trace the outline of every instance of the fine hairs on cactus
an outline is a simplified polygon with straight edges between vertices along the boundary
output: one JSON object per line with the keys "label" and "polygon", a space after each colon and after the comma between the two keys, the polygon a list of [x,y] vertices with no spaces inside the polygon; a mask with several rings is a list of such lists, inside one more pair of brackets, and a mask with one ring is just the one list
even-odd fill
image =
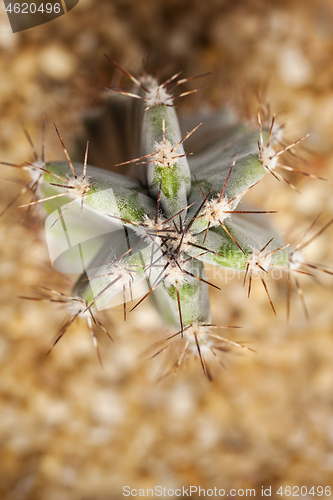
{"label": "fine hairs on cactus", "polygon": [[[313,178],[318,176],[279,163],[282,154],[288,152],[294,155],[293,148],[307,136],[288,144],[283,140],[283,129],[260,104],[257,114],[257,129],[253,130],[221,111],[207,117],[206,124],[198,123],[183,136],[180,130],[174,100],[201,89],[179,92],[177,87],[199,77],[179,79],[179,72],[162,83],[146,73],[138,79],[110,60],[134,84],[132,89],[110,88],[111,107],[123,110],[122,116],[133,140],[131,155],[126,151],[127,160],[117,165],[130,172],[127,176],[88,165],[88,142],[82,164],[72,162],[59,131],[55,127],[67,161],[46,161],[44,152],[45,122],[43,117],[43,134],[41,159],[35,151],[35,162],[22,165],[4,164],[29,171],[31,178],[11,204],[29,188],[35,198],[20,207],[42,206],[46,222],[46,236],[53,267],[58,271],[80,274],[69,295],[45,288],[39,291],[41,296],[24,298],[65,304],[70,316],[57,335],[54,345],[59,341],[76,318],[80,317],[87,321],[101,363],[94,329],[101,329],[112,339],[107,329],[98,318],[99,311],[123,303],[124,321],[128,315],[128,302],[132,302],[131,311],[149,297],[166,324],[176,331],[167,337],[153,357],[176,345],[179,356],[172,368],[165,375],[176,372],[190,354],[198,355],[205,375],[211,377],[205,358],[212,356],[224,365],[219,353],[234,347],[248,349],[243,343],[229,340],[216,332],[218,328],[236,329],[240,326],[219,326],[211,323],[209,287],[219,288],[205,278],[205,263],[244,273],[244,286],[247,282],[249,297],[254,277],[258,277],[262,283],[272,310],[276,313],[265,279],[270,270],[279,269],[287,278],[287,315],[289,319],[292,276],[306,315],[307,310],[297,274],[314,276],[317,271],[333,274],[322,266],[306,261],[300,252],[332,224],[332,219],[314,234],[310,234],[319,217],[315,219],[299,243],[293,248],[272,229],[271,220],[277,210],[239,210],[237,206],[247,192],[254,189],[267,173],[298,191],[277,169],[281,168]],[[184,146],[190,137],[196,141],[196,154],[185,152]],[[215,132],[207,137],[204,127]]]}

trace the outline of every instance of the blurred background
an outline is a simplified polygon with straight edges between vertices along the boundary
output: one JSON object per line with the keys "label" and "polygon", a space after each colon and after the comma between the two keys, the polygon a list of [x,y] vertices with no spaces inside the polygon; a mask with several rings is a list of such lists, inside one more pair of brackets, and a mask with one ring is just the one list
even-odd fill
{"label": "blurred background", "polygon": [[[275,319],[261,283],[255,283],[249,300],[240,280],[228,280],[225,275],[208,270],[210,277],[223,290],[211,292],[213,323],[243,325],[242,333],[222,331],[229,339],[246,341],[257,353],[235,351],[222,357],[227,369],[221,368],[214,359],[209,362],[215,379],[210,383],[205,379],[198,360],[185,364],[174,380],[156,381],[163,368],[163,353],[151,362],[146,347],[169,332],[146,300],[123,324],[121,310],[110,311],[116,343],[112,344],[102,336],[99,343],[105,368],[101,370],[86,324],[76,322],[49,356],[45,356],[67,315],[54,304],[20,300],[19,295],[31,295],[31,286],[41,284],[69,293],[70,277],[65,278],[51,269],[41,223],[16,207],[29,197],[21,197],[0,220],[0,370],[0,495],[2,500],[105,500],[121,498],[124,485],[139,488],[198,486],[205,488],[255,488],[258,498],[262,487],[272,487],[273,499],[279,486],[333,486],[333,345],[332,276],[324,275],[317,280],[300,277],[311,320],[306,321],[297,294],[293,291],[290,323],[286,323],[286,283],[269,280],[268,285],[278,314]],[[70,151],[84,158],[74,145],[83,131],[81,118],[103,103],[104,88],[112,84],[127,83],[105,58],[105,53],[138,76],[142,70],[142,61],[149,53],[152,67],[163,64],[166,78],[181,70],[184,77],[213,71],[199,86],[209,83],[209,88],[176,102],[180,117],[205,109],[232,108],[240,118],[255,123],[257,94],[266,95],[279,123],[285,125],[285,135],[291,142],[311,132],[303,147],[297,150],[310,164],[286,157],[295,167],[328,178],[327,182],[286,174],[302,194],[267,176],[248,197],[257,206],[280,211],[273,220],[283,236],[294,244],[322,210],[320,228],[333,216],[333,6],[331,0],[237,0],[168,0],[81,0],[71,12],[47,24],[13,35],[2,3],[0,7],[0,160],[15,163],[33,160],[32,149],[24,135],[21,122],[25,124],[40,155],[42,131],[42,114],[46,113],[46,158],[63,159],[63,152],[52,126],[55,121]],[[1,212],[29,180],[19,169],[1,166]],[[329,228],[307,248],[307,259],[332,266],[333,229]]]}

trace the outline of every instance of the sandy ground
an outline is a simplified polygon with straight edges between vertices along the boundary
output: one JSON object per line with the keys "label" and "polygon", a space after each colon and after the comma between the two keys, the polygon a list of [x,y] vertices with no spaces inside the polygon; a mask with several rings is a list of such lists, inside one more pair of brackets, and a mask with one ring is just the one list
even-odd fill
{"label": "sandy ground", "polygon": [[[317,282],[307,277],[300,278],[311,317],[306,321],[297,294],[293,292],[290,324],[286,324],[286,283],[268,281],[278,315],[275,319],[260,283],[254,283],[250,301],[240,279],[231,280],[209,268],[208,274],[223,290],[211,292],[213,323],[243,325],[242,335],[224,330],[230,339],[246,341],[257,353],[239,351],[221,356],[228,370],[209,360],[215,378],[210,384],[203,375],[198,361],[186,363],[175,379],[155,382],[163,366],[162,357],[149,362],[146,348],[168,331],[147,301],[123,324],[120,310],[110,311],[117,341],[113,345],[103,335],[99,341],[105,369],[100,369],[86,324],[77,321],[49,356],[45,356],[67,315],[52,304],[24,301],[17,296],[30,294],[30,286],[41,284],[67,292],[71,281],[51,269],[41,224],[14,206],[1,219],[0,308],[0,491],[2,500],[105,500],[123,498],[123,486],[144,490],[158,486],[174,489],[193,486],[231,490],[254,488],[259,498],[262,488],[272,488],[272,498],[279,498],[278,487],[307,487],[301,491],[305,499],[320,496],[320,488],[333,487],[333,397],[332,276],[322,275]],[[0,11],[0,122],[1,160],[16,163],[33,160],[32,150],[22,131],[20,120],[25,122],[40,154],[42,114],[47,116],[46,158],[64,157],[51,123],[55,120],[70,150],[82,129],[82,117],[91,106],[100,104],[104,86],[119,82],[119,76],[102,54],[106,53],[137,75],[141,72],[142,58],[151,53],[151,64],[166,63],[166,75],[182,70],[185,76],[212,71],[207,89],[178,102],[180,115],[205,107],[233,106],[242,119],[255,119],[256,102],[254,94],[268,84],[268,98],[279,122],[286,124],[285,135],[291,142],[310,132],[305,145],[314,152],[297,149],[311,161],[310,166],[295,162],[297,166],[327,178],[329,182],[289,176],[303,194],[267,176],[247,199],[258,206],[278,209],[274,224],[294,243],[322,210],[321,227],[332,218],[333,140],[333,9],[331,1],[183,1],[82,1],[70,13],[46,25],[12,35],[3,5]],[[1,166],[1,211],[28,180],[21,171]],[[333,231],[331,227],[307,248],[307,259],[332,267]]]}

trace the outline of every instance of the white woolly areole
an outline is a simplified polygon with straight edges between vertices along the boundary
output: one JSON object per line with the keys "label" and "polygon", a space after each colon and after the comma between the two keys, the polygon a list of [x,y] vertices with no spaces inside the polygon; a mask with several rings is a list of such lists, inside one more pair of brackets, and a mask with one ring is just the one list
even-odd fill
{"label": "white woolly areole", "polygon": [[289,268],[292,270],[297,270],[303,265],[305,261],[303,256],[300,250],[296,250],[290,254],[289,261]]}
{"label": "white woolly areole", "polygon": [[120,285],[122,286],[129,287],[133,284],[133,271],[125,265],[120,262],[122,261],[118,262],[117,262],[110,265],[110,273],[108,273],[108,278],[111,282],[119,278],[114,285],[116,287]]}
{"label": "white woolly areole", "polygon": [[84,197],[89,190],[90,187],[89,178],[82,175],[76,178],[75,177],[69,178],[67,185],[70,189],[69,195],[74,199],[80,198]]}
{"label": "white woolly areole", "polygon": [[78,314],[79,317],[87,319],[90,315],[89,310],[86,310],[87,306],[87,305],[86,301],[81,298],[77,296],[76,296],[66,304],[67,310],[70,315],[74,316]]}
{"label": "white woolly areole", "polygon": [[176,286],[177,282],[179,284],[183,284],[186,279],[186,273],[183,272],[182,269],[187,270],[188,264],[188,263],[181,262],[180,260],[176,261],[178,262],[179,266],[177,265],[175,261],[169,261],[169,265],[165,272],[166,272],[165,283],[167,287],[172,286]]}
{"label": "white woolly areole", "polygon": [[271,144],[274,145],[281,143],[283,139],[283,127],[282,127],[275,121],[273,125],[271,136]]}
{"label": "white woolly areole", "polygon": [[203,212],[205,218],[210,224],[210,225],[214,227],[219,225],[219,221],[223,221],[231,216],[231,214],[225,212],[230,211],[230,205],[228,204],[228,200],[225,195],[219,202],[219,196],[214,199],[206,202],[205,208]]}
{"label": "white woolly areole", "polygon": [[145,99],[148,107],[153,107],[159,105],[169,105],[173,106],[173,97],[167,92],[163,86],[159,86],[155,85],[157,86],[152,86],[146,94]]}
{"label": "white woolly areole", "polygon": [[257,275],[259,276],[264,274],[264,272],[261,268],[265,269],[267,271],[271,264],[272,255],[264,254],[257,252],[254,251],[248,258],[248,263],[249,267],[248,269],[253,275]]}
{"label": "white woolly areole", "polygon": [[162,216],[158,216],[157,222],[155,222],[155,219],[150,219],[146,214],[144,219],[143,226],[156,231],[161,231],[165,229],[166,229],[166,226],[165,221]]}
{"label": "white woolly areole", "polygon": [[276,155],[276,151],[270,146],[268,147],[264,147],[259,155],[259,157],[260,161],[264,168],[268,170],[274,171],[277,165],[278,161],[278,156]]}
{"label": "white woolly areole", "polygon": [[[42,160],[37,160],[35,163],[36,166],[32,165],[28,165],[23,167],[23,170],[25,170],[29,172],[31,179],[33,184],[40,180],[41,176],[42,178],[43,172],[39,169],[42,168],[46,168]],[[37,167],[41,167],[40,168],[35,168]]]}
{"label": "white woolly areole", "polygon": [[155,163],[162,167],[171,167],[178,162],[178,158],[175,155],[175,151],[171,149],[174,147],[171,144],[167,139],[163,139],[160,143],[155,142],[154,146],[155,150],[154,158]]}
{"label": "white woolly areole", "polygon": [[190,342],[190,346],[194,353],[198,354],[197,347],[195,339],[196,334],[200,348],[207,347],[205,342],[209,342],[210,328],[206,326],[194,323],[189,327],[183,330],[183,337],[186,341]]}

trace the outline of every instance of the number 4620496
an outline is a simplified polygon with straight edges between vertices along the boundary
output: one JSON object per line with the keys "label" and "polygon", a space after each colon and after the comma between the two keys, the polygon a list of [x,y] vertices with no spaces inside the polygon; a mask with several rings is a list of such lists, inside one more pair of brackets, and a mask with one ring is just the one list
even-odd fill
{"label": "number 4620496", "polygon": [[59,14],[61,11],[60,3],[54,3],[56,4],[49,3],[43,4],[43,3],[38,6],[34,3],[23,3],[22,5],[19,3],[15,3],[12,8],[12,3],[8,3],[10,4],[6,7],[6,11],[10,13],[28,13],[32,14],[37,12],[46,13],[51,14],[49,13],[54,13]]}
{"label": "number 4620496", "polygon": [[325,488],[321,486],[316,486],[318,487],[313,486],[309,489],[305,486],[300,487],[298,486],[294,486],[292,487],[288,486],[282,487],[282,486],[277,490],[277,495],[286,496],[294,496],[292,497],[299,496],[304,497],[311,496],[315,497],[316,496],[324,496],[328,497],[331,496],[331,486],[326,486]]}

